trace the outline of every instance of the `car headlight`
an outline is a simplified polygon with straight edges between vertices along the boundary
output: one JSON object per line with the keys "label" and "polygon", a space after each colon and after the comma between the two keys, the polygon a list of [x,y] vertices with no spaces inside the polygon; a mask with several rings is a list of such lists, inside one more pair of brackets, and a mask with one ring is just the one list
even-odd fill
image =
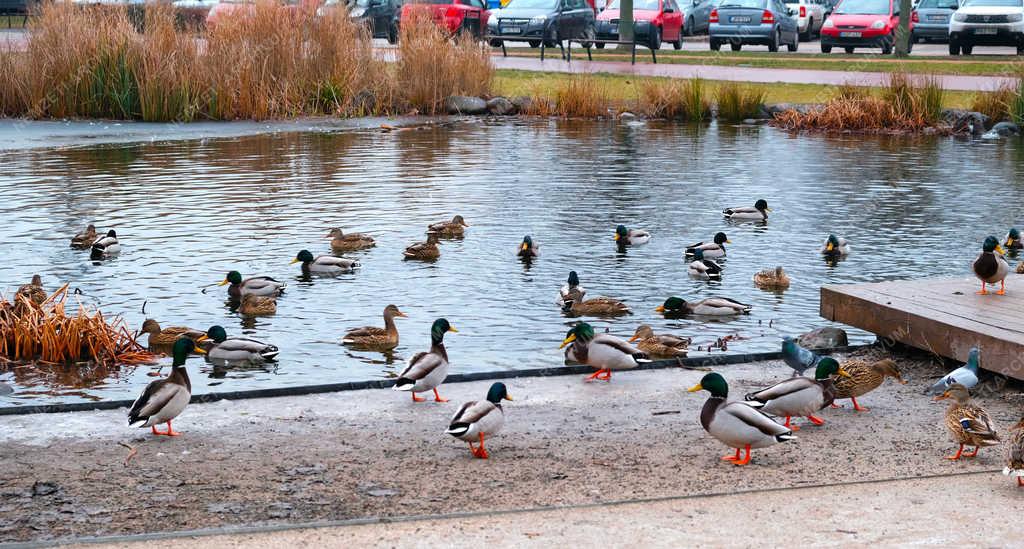
{"label": "car headlight", "polygon": [[530,19],[530,24],[537,25],[544,24],[548,18],[547,15],[539,15],[534,17]]}
{"label": "car headlight", "polygon": [[1007,17],[1007,21],[1010,22],[1019,22],[1023,20],[1024,18],[1021,13],[1017,13],[1015,14],[1008,14]]}
{"label": "car headlight", "polygon": [[498,25],[498,18],[494,17],[490,17],[488,20],[487,25],[489,27],[497,27]]}
{"label": "car headlight", "polygon": [[823,25],[823,28],[834,28],[834,22],[829,18],[828,20],[827,18]]}
{"label": "car headlight", "polygon": [[967,14],[958,12],[953,15],[954,20],[959,22],[963,22],[967,20]]}
{"label": "car headlight", "polygon": [[876,21],[872,23],[871,28],[874,29],[883,29],[887,23],[883,20],[876,20]]}
{"label": "car headlight", "polygon": [[359,8],[352,10],[349,14],[350,17],[355,18],[361,17],[365,15],[365,9],[363,8]]}

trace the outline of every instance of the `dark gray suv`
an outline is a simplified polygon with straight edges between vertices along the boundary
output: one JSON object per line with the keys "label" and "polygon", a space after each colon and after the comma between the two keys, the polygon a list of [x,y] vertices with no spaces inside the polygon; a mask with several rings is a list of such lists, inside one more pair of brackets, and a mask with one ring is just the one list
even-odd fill
{"label": "dark gray suv", "polygon": [[[493,35],[520,36],[528,41],[532,47],[538,47],[542,40],[547,47],[556,47],[559,41],[571,38],[576,39],[594,39],[596,35],[595,15],[593,9],[588,5],[586,0],[513,0],[504,8],[491,11],[488,20],[488,33]],[[496,47],[501,46],[501,40],[491,40],[491,45]]]}

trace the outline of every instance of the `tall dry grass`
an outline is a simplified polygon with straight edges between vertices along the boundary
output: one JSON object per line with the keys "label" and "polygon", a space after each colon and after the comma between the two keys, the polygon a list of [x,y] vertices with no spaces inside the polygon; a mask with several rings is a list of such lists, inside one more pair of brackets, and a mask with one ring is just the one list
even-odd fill
{"label": "tall dry grass", "polygon": [[[610,116],[614,108],[610,93],[605,82],[592,76],[583,74],[577,74],[567,79],[554,90],[554,110],[553,114],[564,117],[597,118],[602,118]],[[535,104],[542,104],[544,101],[534,101]]]}
{"label": "tall dry grass", "polygon": [[1011,121],[1018,125],[1024,125],[1024,75],[1018,81],[1015,90],[1010,99],[1007,110]]}
{"label": "tall dry grass", "polygon": [[647,80],[640,86],[639,95],[639,103],[641,111],[650,118],[678,119],[692,121],[700,121],[711,117],[711,106],[704,81],[698,77],[691,80],[671,81]]}
{"label": "tall dry grass", "polygon": [[1017,94],[1017,90],[1016,86],[1010,85],[1003,85],[992,91],[976,93],[972,99],[970,110],[982,113],[987,116],[994,122],[1006,120],[1010,117],[1010,108]]}
{"label": "tall dry grass", "polygon": [[882,91],[882,96],[884,100],[890,103],[895,112],[896,116],[914,122],[915,126],[933,125],[941,117],[942,105],[945,92],[938,78],[931,76],[915,77],[902,73],[892,73]]}
{"label": "tall dry grass", "polygon": [[753,118],[757,116],[766,96],[766,91],[762,88],[739,84],[734,82],[722,83],[715,93],[718,116],[719,118],[728,121],[738,122],[748,118]]}

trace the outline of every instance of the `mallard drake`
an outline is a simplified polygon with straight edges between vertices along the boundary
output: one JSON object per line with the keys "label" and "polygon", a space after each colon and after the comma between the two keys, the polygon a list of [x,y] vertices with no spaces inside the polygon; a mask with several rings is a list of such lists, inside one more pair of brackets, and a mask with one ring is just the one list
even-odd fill
{"label": "mallard drake", "polygon": [[[958,460],[962,457],[975,457],[982,446],[996,446],[1000,441],[995,426],[987,412],[979,406],[973,403],[968,389],[961,384],[953,384],[943,394],[936,396],[934,400],[954,399],[945,414],[945,422],[954,442],[959,444],[958,452],[953,456],[946,457],[950,460]],[[974,447],[974,451],[969,454],[963,454],[963,448],[968,445]]]}
{"label": "mallard drake", "polygon": [[353,251],[373,247],[375,246],[375,240],[369,235],[362,233],[350,233],[346,234],[339,228],[332,228],[325,238],[331,238],[331,248],[336,251]]}
{"label": "mallard drake", "polygon": [[528,260],[539,257],[539,244],[535,244],[531,236],[525,235],[522,242],[517,249],[517,257]]}
{"label": "mallard drake", "polygon": [[691,338],[686,338],[670,335],[656,335],[650,325],[643,324],[637,327],[634,334],[629,340],[629,342],[636,342],[637,348],[652,357],[681,357],[686,356],[688,347],[691,342]]}
{"label": "mallard drake", "polygon": [[[688,389],[690,393],[705,390],[712,394],[702,408],[700,416],[701,425],[711,436],[736,450],[735,454],[728,454],[721,458],[740,466],[749,464],[751,457],[751,449],[764,448],[779,443],[797,439],[791,429],[776,422],[769,416],[744,402],[727,402],[728,386],[725,380],[720,374],[712,372],[705,375],[698,384]],[[745,449],[745,456],[741,459],[740,455],[741,449]]]}
{"label": "mallard drake", "polygon": [[397,391],[409,391],[414,402],[421,402],[427,399],[417,397],[415,393],[433,391],[436,402],[449,402],[441,397],[436,389],[445,381],[449,368],[448,356],[443,341],[445,333],[458,331],[444,318],[438,318],[433,324],[431,330],[432,345],[429,351],[417,353],[408,362],[406,367],[399,375],[393,389]]}
{"label": "mallard drake", "polygon": [[782,340],[782,346],[781,351],[784,362],[794,370],[794,376],[802,376],[807,368],[816,368],[823,357],[799,345],[793,337],[789,336],[784,336]]}
{"label": "mallard drake", "polygon": [[1012,427],[1011,426],[1006,456],[1006,466],[1003,471],[1004,475],[1016,477],[1018,486],[1024,487],[1024,417]]}
{"label": "mallard drake", "polygon": [[218,360],[228,362],[244,362],[257,363],[276,360],[279,353],[278,347],[253,339],[241,337],[228,337],[224,328],[216,324],[207,331],[208,340],[212,343],[207,351],[207,356],[212,360]]}
{"label": "mallard drake", "polygon": [[718,232],[713,236],[713,241],[708,243],[701,242],[685,247],[684,254],[685,257],[694,257],[698,250],[703,251],[703,257],[707,259],[712,259],[726,256],[726,250],[724,244],[731,243],[727,236],[724,232]]}
{"label": "mallard drake", "polygon": [[43,289],[40,275],[36,274],[32,276],[31,283],[23,285],[17,290],[16,295],[27,298],[30,301],[36,305],[40,305],[45,302],[48,296],[44,288]]}
{"label": "mallard drake", "polygon": [[567,302],[575,301],[577,294],[581,300],[587,291],[580,285],[579,277],[576,271],[570,271],[568,276],[567,283],[560,288],[558,304],[563,305]]}
{"label": "mallard drake", "polygon": [[451,221],[444,221],[431,224],[428,227],[428,232],[436,234],[443,237],[460,237],[464,235],[465,228],[471,226],[465,222],[461,215],[455,215]]}
{"label": "mallard drake", "polygon": [[[141,428],[150,427],[153,435],[178,436],[180,432],[175,432],[172,427],[172,420],[178,417],[191,400],[191,386],[188,374],[184,366],[189,354],[194,352],[202,353],[202,349],[197,349],[193,341],[187,338],[180,338],[174,342],[172,353],[173,358],[171,374],[166,378],[154,380],[148,384],[143,392],[133,404],[129,412],[128,425]],[[157,430],[155,425],[167,423],[167,429],[163,432]]]}
{"label": "mallard drake", "polygon": [[[793,377],[764,389],[745,395],[745,400],[768,414],[787,417],[783,425],[789,429],[792,416],[805,416],[816,425],[823,425],[825,421],[812,415],[833,403],[836,391],[832,378],[836,375],[846,377],[850,375],[841,368],[836,360],[830,357],[823,357],[818,363],[813,380],[805,377]],[[799,430],[797,426],[793,425],[792,430]]]}
{"label": "mallard drake", "polygon": [[238,310],[239,314],[246,316],[267,316],[276,314],[277,309],[276,302],[276,298],[272,296],[259,296],[252,294],[243,295]]}
{"label": "mallard drake", "polygon": [[72,237],[70,247],[76,249],[89,249],[97,239],[97,232],[95,227],[93,224],[89,224],[84,231],[78,233]]}
{"label": "mallard drake", "polygon": [[977,347],[972,347],[969,351],[968,357],[965,364],[939,379],[929,388],[929,392],[934,395],[938,395],[943,393],[950,387],[955,384],[959,384],[969,389],[977,385],[979,380],[980,358],[980,349]]}
{"label": "mallard drake", "polygon": [[186,327],[174,327],[162,328],[155,319],[150,318],[143,321],[139,334],[148,334],[148,342],[150,347],[162,347],[171,346],[179,339],[183,337],[190,339],[195,343],[200,341],[207,337],[203,331],[193,329]]}
{"label": "mallard drake", "polygon": [[90,259],[97,260],[114,255],[120,252],[121,248],[115,230],[110,229],[105,236],[99,238],[92,243],[91,248]]}
{"label": "mallard drake", "polygon": [[1024,242],[1022,242],[1022,238],[1020,233],[1017,228],[1010,228],[1004,239],[1004,247],[1008,250],[1017,250],[1024,249]]}
{"label": "mallard drake", "polygon": [[[458,439],[468,442],[473,456],[482,459],[486,459],[490,456],[484,447],[485,438],[496,434],[502,429],[505,420],[501,400],[513,401],[512,397],[508,394],[506,386],[499,382],[491,386],[484,401],[471,401],[463,404],[453,416],[449,425],[445,432]],[[479,443],[479,448],[474,448],[473,443],[476,439]]]}
{"label": "mallard drake", "polygon": [[654,310],[667,316],[681,316],[691,314],[706,316],[724,316],[749,313],[752,307],[729,298],[715,297],[692,302],[688,302],[678,297],[670,297],[661,305]]}
{"label": "mallard drake", "polygon": [[576,316],[615,316],[627,314],[631,312],[628,306],[619,300],[607,297],[597,297],[585,300],[583,299],[584,295],[580,292],[575,292],[569,301],[563,302],[562,309],[564,313]]}
{"label": "mallard drake", "polygon": [[848,255],[850,251],[850,247],[845,238],[835,236],[834,234],[830,234],[823,245],[820,251],[822,255],[829,257],[844,257]]}
{"label": "mallard drake", "polygon": [[650,241],[651,235],[648,231],[636,229],[628,229],[623,225],[617,225],[615,232],[615,240],[620,246],[631,245],[633,246],[646,244]]}
{"label": "mallard drake", "polygon": [[349,330],[343,338],[342,343],[360,348],[385,351],[393,349],[399,344],[399,334],[394,321],[395,317],[408,317],[396,305],[390,304],[385,307],[383,312],[384,328],[369,326]]}
{"label": "mallard drake", "polygon": [[429,233],[426,241],[414,243],[406,248],[403,253],[405,259],[410,260],[425,260],[429,261],[434,260],[440,257],[440,249],[438,245],[439,239],[438,234],[434,233]]}
{"label": "mallard drake", "polygon": [[994,293],[1001,295],[1005,295],[1005,279],[1009,272],[1009,265],[1003,257],[1004,251],[994,236],[990,236],[985,239],[982,252],[973,263],[973,270],[976,277],[982,281],[982,288],[977,294],[982,295],[987,295],[986,284],[1000,283],[1000,289]]}
{"label": "mallard drake", "polygon": [[267,296],[276,297],[281,295],[284,291],[286,284],[270,277],[262,276],[253,277],[243,280],[241,274],[237,271],[230,271],[226,276],[224,280],[217,285],[223,286],[230,284],[228,291],[229,296],[235,299],[239,299],[244,295],[250,294],[260,296]]}
{"label": "mallard drake", "polygon": [[758,199],[752,208],[748,206],[723,209],[723,216],[730,219],[741,220],[767,220],[768,212],[772,211],[768,206],[767,202],[763,199]]}
{"label": "mallard drake", "polygon": [[308,250],[301,250],[291,262],[291,264],[300,263],[303,275],[318,274],[331,275],[349,272],[360,266],[359,261],[328,255],[322,255],[314,257]]}
{"label": "mallard drake", "polygon": [[697,249],[692,257],[693,259],[688,266],[688,274],[693,277],[710,280],[720,280],[722,275],[722,267],[716,262],[710,259],[705,258],[703,250]]}
{"label": "mallard drake", "polygon": [[862,360],[852,360],[843,365],[843,369],[848,373],[850,377],[839,377],[834,381],[835,389],[835,400],[851,398],[855,411],[868,411],[868,408],[860,407],[856,398],[876,389],[882,384],[886,377],[892,377],[902,384],[906,384],[895,362],[891,359],[884,359],[876,362],[870,362]]}
{"label": "mallard drake", "polygon": [[598,371],[591,375],[585,380],[601,379],[610,382],[612,370],[624,370],[636,368],[642,363],[650,362],[647,355],[623,340],[608,334],[595,334],[592,326],[585,322],[580,322],[568,331],[559,349],[569,346],[565,351],[565,357],[570,360],[590,366]]}
{"label": "mallard drake", "polygon": [[790,279],[781,266],[778,266],[773,269],[767,269],[760,271],[753,276],[754,284],[759,288],[771,290],[781,290],[790,287]]}

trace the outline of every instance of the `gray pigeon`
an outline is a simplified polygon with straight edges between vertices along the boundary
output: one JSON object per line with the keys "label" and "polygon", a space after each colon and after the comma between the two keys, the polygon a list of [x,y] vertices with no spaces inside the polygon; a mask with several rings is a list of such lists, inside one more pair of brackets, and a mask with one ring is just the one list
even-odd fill
{"label": "gray pigeon", "polygon": [[937,381],[929,390],[930,393],[936,395],[943,394],[951,385],[959,383],[969,390],[977,385],[979,380],[978,376],[980,364],[980,350],[976,347],[972,347],[969,353],[967,361],[964,365],[951,372]]}

